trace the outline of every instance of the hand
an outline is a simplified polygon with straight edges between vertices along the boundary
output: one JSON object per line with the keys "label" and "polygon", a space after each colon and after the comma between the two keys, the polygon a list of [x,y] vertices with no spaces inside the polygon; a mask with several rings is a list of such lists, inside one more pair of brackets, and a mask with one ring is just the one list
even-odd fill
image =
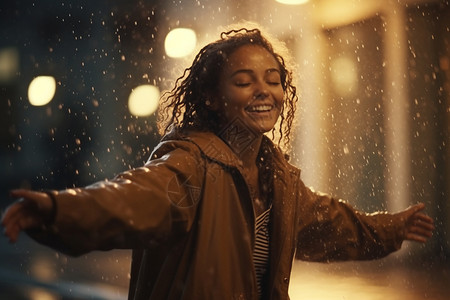
{"label": "hand", "polygon": [[12,243],[16,242],[20,232],[25,230],[42,226],[49,223],[53,210],[53,203],[49,196],[45,193],[21,189],[11,191],[11,196],[15,198],[21,198],[8,207],[2,217],[1,223],[4,228],[4,233]]}
{"label": "hand", "polygon": [[425,204],[421,203],[410,207],[399,214],[401,218],[404,222],[403,235],[405,240],[409,240],[424,243],[431,237],[433,232],[435,228],[433,219],[422,212],[425,208]]}

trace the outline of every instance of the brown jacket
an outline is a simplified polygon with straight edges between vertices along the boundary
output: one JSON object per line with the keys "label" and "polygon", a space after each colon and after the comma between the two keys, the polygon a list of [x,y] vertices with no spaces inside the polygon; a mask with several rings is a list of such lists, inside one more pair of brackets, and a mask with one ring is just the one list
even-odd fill
{"label": "brown jacket", "polygon": [[[68,254],[78,255],[94,250],[106,250],[116,248],[133,249],[133,256],[129,298],[138,300],[161,299],[257,299],[257,289],[252,257],[254,241],[254,212],[248,186],[242,172],[242,164],[228,146],[213,133],[195,132],[184,135],[174,133],[164,138],[154,151],[149,161],[144,167],[124,172],[112,180],[97,183],[85,188],[56,192],[57,212],[55,223],[43,231],[29,233],[37,240]],[[399,248],[402,241],[399,236],[399,220],[393,215],[383,213],[368,215],[356,211],[342,201],[314,192],[306,187],[300,179],[300,171],[288,163],[284,156],[268,138],[264,138],[261,153],[271,154],[273,167],[273,207],[270,224],[270,251],[269,282],[266,288],[264,299],[288,299],[288,286],[293,258],[315,261],[325,261],[380,258]]]}

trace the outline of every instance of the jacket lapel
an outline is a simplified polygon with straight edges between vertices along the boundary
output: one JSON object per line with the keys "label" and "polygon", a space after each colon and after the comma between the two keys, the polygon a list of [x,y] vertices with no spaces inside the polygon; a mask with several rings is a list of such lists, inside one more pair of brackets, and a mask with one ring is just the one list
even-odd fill
{"label": "jacket lapel", "polygon": [[274,188],[273,209],[271,221],[270,262],[270,289],[271,293],[279,293],[274,289],[286,284],[286,288],[281,290],[287,290],[287,285],[289,281],[292,259],[287,259],[282,257],[288,256],[292,257],[294,249],[294,243],[295,237],[294,233],[295,227],[296,197],[295,197],[297,182],[300,171],[289,164],[288,163],[281,152],[276,149],[274,152]]}

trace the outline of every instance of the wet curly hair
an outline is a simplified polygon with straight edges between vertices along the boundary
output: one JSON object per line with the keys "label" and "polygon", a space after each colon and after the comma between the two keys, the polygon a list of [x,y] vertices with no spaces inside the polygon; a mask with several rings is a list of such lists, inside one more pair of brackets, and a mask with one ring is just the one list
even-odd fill
{"label": "wet curly hair", "polygon": [[[264,48],[273,55],[280,66],[281,82],[284,93],[283,104],[278,122],[272,130],[272,139],[277,141],[278,145],[289,148],[291,130],[293,126],[295,112],[298,99],[293,81],[292,71],[288,70],[284,57],[289,57],[288,52],[282,43],[274,39],[269,42],[268,36],[264,37],[259,29],[250,29],[243,28],[236,30],[232,30],[221,33],[220,39],[207,45],[201,49],[194,59],[191,67],[185,69],[183,75],[176,80],[174,88],[163,94],[161,101],[161,107],[158,114],[158,128],[161,135],[165,134],[174,126],[182,129],[211,130],[219,133],[218,114],[209,105],[212,97],[215,93],[219,83],[220,74],[229,56],[240,47],[246,45],[257,45]],[[278,45],[277,52],[273,48]]]}

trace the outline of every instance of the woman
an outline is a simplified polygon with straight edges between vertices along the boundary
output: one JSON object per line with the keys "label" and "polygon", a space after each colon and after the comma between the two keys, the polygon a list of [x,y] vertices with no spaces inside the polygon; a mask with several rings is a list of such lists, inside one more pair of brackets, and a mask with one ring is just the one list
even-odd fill
{"label": "woman", "polygon": [[124,172],[112,180],[95,183],[85,188],[45,192],[16,190],[11,193],[14,198],[23,198],[6,209],[2,222],[6,235],[13,243],[23,229],[39,242],[71,255],[80,255],[91,251],[118,248],[133,249],[129,299],[288,299],[288,287],[293,257],[314,261],[326,261],[381,258],[398,249],[404,240],[424,242],[430,237],[434,228],[432,219],[421,212],[425,205],[419,204],[397,214],[378,213],[369,215],[358,212],[344,202],[312,191],[300,180],[300,170],[289,164],[280,147],[288,145],[297,97],[291,74],[278,50],[256,29],[242,29],[221,34],[221,39],[204,47],[170,93],[166,94],[159,124],[164,136],[144,167]]}

